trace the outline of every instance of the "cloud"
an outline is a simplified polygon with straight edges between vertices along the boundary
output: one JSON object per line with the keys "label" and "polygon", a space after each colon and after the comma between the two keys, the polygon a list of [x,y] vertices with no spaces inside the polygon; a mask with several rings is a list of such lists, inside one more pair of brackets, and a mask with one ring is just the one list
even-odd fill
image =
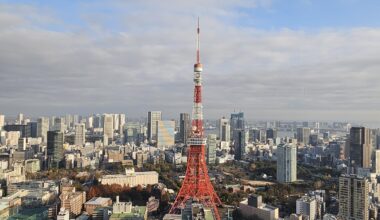
{"label": "cloud", "polygon": [[[235,25],[244,16],[240,8],[270,7],[270,1],[221,1],[176,1],[163,5],[156,1],[115,1],[110,6],[100,2],[81,5],[80,23],[74,24],[61,19],[52,11],[31,6],[15,6],[1,5],[0,10],[0,111],[11,115],[22,112],[36,116],[72,113],[89,114],[95,112],[124,112],[131,117],[145,116],[148,110],[162,110],[166,118],[176,118],[179,112],[191,112],[192,103],[192,68],[195,58],[195,26],[197,14],[201,15],[201,57],[204,64],[204,110],[207,118],[217,118],[239,108],[244,111],[249,119],[270,119],[371,120],[379,113],[380,104],[378,100],[380,75],[380,55],[380,28],[325,29],[310,32],[289,29],[271,30],[261,30],[250,27]],[[50,27],[58,24],[60,31]]]}

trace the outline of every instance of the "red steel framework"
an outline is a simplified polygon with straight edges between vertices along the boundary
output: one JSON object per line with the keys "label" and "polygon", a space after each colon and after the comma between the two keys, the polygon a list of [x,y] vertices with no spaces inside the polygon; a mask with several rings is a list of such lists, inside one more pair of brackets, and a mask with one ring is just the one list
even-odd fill
{"label": "red steel framework", "polygon": [[195,202],[201,203],[204,207],[212,209],[216,220],[220,220],[220,218],[217,207],[218,206],[222,205],[221,201],[215,191],[210,179],[205,159],[205,148],[206,140],[204,137],[203,121],[202,106],[202,77],[201,79],[202,65],[200,62],[200,44],[199,37],[200,33],[199,22],[198,18],[197,37],[197,54],[196,56],[197,62],[194,66],[194,81],[195,85],[194,90],[194,98],[192,118],[192,132],[187,144],[190,146],[188,152],[186,175],[181,188],[169,213],[178,213],[180,209],[184,209],[186,201],[191,199]]}

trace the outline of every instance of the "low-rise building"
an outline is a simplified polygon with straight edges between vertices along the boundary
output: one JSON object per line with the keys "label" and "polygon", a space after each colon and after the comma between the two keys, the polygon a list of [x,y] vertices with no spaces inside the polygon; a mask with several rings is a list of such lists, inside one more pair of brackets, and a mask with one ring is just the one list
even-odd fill
{"label": "low-rise building", "polygon": [[279,219],[279,209],[276,207],[271,206],[262,202],[262,197],[258,195],[250,195],[249,198],[239,203],[239,209],[244,217],[246,218],[250,218],[254,219],[255,217],[258,218],[265,220],[275,220]]}
{"label": "low-rise building", "polygon": [[119,198],[117,195],[116,201],[113,205],[113,213],[110,217],[110,220],[146,220],[148,214],[146,206],[132,206],[132,202],[121,202],[120,203]]}
{"label": "low-rise building", "polygon": [[86,212],[90,215],[92,215],[95,209],[101,207],[111,206],[112,205],[112,201],[111,198],[95,197],[85,203],[84,205]]}
{"label": "low-rise building", "polygon": [[154,171],[140,172],[135,172],[133,168],[131,169],[126,169],[126,173],[123,175],[124,174],[114,175],[107,175],[103,176],[100,180],[101,184],[106,185],[116,184],[133,187],[139,185],[143,186],[148,185],[153,185],[158,183],[158,173]]}

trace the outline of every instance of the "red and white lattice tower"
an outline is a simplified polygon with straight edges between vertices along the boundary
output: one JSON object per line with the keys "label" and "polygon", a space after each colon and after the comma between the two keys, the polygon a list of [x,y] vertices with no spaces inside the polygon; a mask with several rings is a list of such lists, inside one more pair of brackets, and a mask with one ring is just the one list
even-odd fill
{"label": "red and white lattice tower", "polygon": [[222,204],[214,189],[209,177],[205,157],[205,148],[206,140],[204,137],[203,121],[202,106],[202,77],[201,79],[202,65],[200,62],[200,41],[199,37],[200,33],[199,22],[198,18],[197,39],[197,45],[196,64],[194,64],[194,81],[195,85],[194,92],[194,99],[192,117],[192,128],[191,137],[189,138],[187,143],[189,147],[188,153],[186,174],[182,186],[170,211],[170,213],[178,213],[179,210],[184,208],[186,201],[191,199],[195,202],[201,203],[204,207],[212,209],[216,220],[220,219],[217,207]]}

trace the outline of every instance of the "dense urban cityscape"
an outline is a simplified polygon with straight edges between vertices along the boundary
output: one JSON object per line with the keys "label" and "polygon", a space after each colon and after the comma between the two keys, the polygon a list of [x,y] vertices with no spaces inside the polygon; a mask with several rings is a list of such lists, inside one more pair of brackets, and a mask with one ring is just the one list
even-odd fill
{"label": "dense urban cityscape", "polygon": [[[379,114],[376,98],[378,52],[362,52],[355,49],[355,39],[363,39],[359,47],[380,49],[370,44],[379,39],[380,32],[358,22],[359,29],[336,32],[325,24],[315,21],[308,25],[322,27],[321,33],[314,33],[303,26],[279,31],[255,29],[264,17],[290,10],[274,0],[243,0],[233,4],[223,1],[208,1],[203,12],[200,2],[188,3],[174,1],[164,6],[154,2],[104,1],[68,3],[38,1],[34,4],[20,0],[0,2],[0,219],[21,220],[47,219],[52,220],[375,220],[380,218],[380,129],[374,116]],[[191,48],[176,39],[188,37],[188,28],[196,39]],[[316,1],[297,1],[295,12],[313,5],[318,8]],[[110,18],[124,13],[130,15],[124,27]],[[320,57],[315,56],[316,48],[312,49],[312,61],[308,60],[308,49],[321,42]],[[206,27],[195,13],[186,14],[190,6],[206,18]],[[259,53],[252,59],[252,42],[256,43]],[[161,30],[161,26],[178,22],[178,27]],[[156,38],[162,34],[158,44],[149,44],[149,37]],[[282,52],[298,48],[292,56],[286,57]],[[356,11],[357,1],[350,1],[350,11]],[[294,16],[300,24],[306,13]],[[207,41],[203,46],[203,32],[213,32],[206,37]],[[379,12],[367,6],[368,14]],[[333,18],[348,15],[333,12]],[[285,77],[277,75],[282,65]],[[227,37],[212,41],[225,32]],[[344,1],[331,1],[340,6]],[[14,43],[14,36],[23,36]],[[244,60],[242,67],[235,60]],[[283,23],[273,28],[284,28]],[[98,13],[91,17],[92,9]],[[273,44],[277,49],[266,48]],[[62,43],[71,38],[72,43]],[[173,56],[170,51],[178,48]],[[238,39],[237,43],[226,43]]]}
{"label": "dense urban cityscape", "polygon": [[[31,118],[20,113],[16,118],[0,115],[2,151],[0,155],[1,167],[1,217],[12,219],[30,218],[38,219],[63,219],[67,216],[77,219],[177,219],[183,219],[180,214],[167,214],[184,179],[188,149],[184,143],[189,139],[191,124],[189,113],[180,113],[178,119],[166,119],[162,111],[149,111],[145,120],[128,119],[126,114],[96,114],[88,116],[72,115]],[[380,130],[351,125],[346,122],[246,121],[243,112],[235,112],[228,117],[204,121],[207,136],[206,157],[210,178],[223,205],[218,207],[221,219],[340,219],[376,219],[380,185],[376,182],[380,169],[380,150],[376,150],[380,142]],[[184,207],[182,214],[191,213],[198,217],[201,204],[191,203]],[[202,212],[206,220],[210,209],[204,207]]]}

